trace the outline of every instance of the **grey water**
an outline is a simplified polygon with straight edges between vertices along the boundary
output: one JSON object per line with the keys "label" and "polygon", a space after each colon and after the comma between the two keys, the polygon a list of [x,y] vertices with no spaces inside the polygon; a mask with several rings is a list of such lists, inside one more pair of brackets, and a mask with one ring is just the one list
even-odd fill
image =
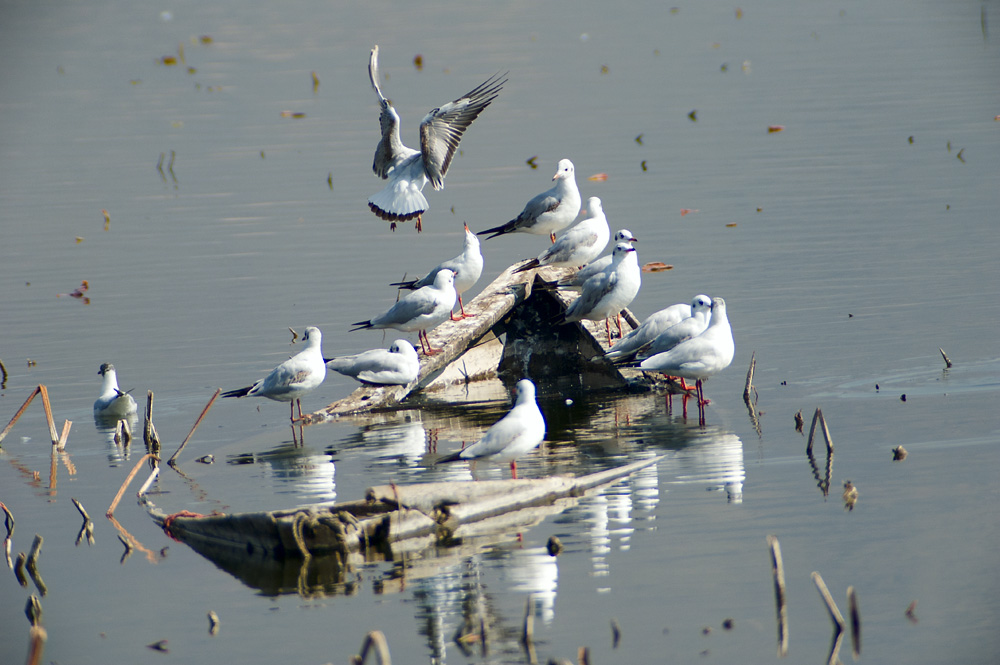
{"label": "grey water", "polygon": [[[833,629],[809,573],[819,571],[844,612],[848,585],[859,594],[866,662],[993,663],[1000,652],[1000,579],[997,575],[1000,359],[1000,234],[997,230],[1000,100],[996,2],[547,3],[239,2],[146,4],[111,1],[0,3],[0,358],[9,374],[0,391],[1,426],[39,383],[48,386],[57,425],[72,420],[66,451],[53,457],[41,405],[33,402],[0,449],[0,499],[15,516],[14,555],[44,536],[39,566],[47,593],[0,572],[0,662],[22,662],[27,652],[26,600],[40,594],[48,662],[347,662],[369,630],[383,630],[397,662],[528,663],[517,639],[527,602],[534,616],[537,657],[574,659],[587,646],[593,662],[777,662],[775,608],[766,535],[780,537],[788,587],[791,661],[826,663]],[[262,588],[217,567],[157,528],[130,490],[114,516],[142,547],[128,557],[104,511],[144,449],[118,447],[91,414],[102,362],[114,362],[124,390],[155,393],[154,420],[167,455],[175,450],[216,388],[243,387],[297,350],[288,328],[321,327],[327,357],[388,345],[396,333],[348,332],[349,324],[382,312],[396,299],[389,282],[421,273],[461,251],[463,221],[476,231],[514,218],[528,198],[546,189],[560,157],[574,160],[582,195],[601,197],[611,226],[634,232],[641,263],[663,261],[674,269],[647,274],[632,309],[639,317],[702,293],[726,298],[738,349],[732,366],[705,384],[710,403],[705,428],[657,395],[600,396],[567,404],[561,394],[540,395],[550,430],[544,447],[519,461],[520,477],[587,472],[663,454],[658,464],[518,534],[352,570],[347,581],[307,592]],[[167,512],[253,511],[360,498],[371,485],[472,478],[468,466],[434,467],[431,458],[474,440],[509,407],[501,390],[485,403],[417,405],[405,411],[308,427],[294,442],[285,403],[217,401],[179,459],[184,476],[166,469],[151,489],[151,501]],[[394,233],[365,206],[382,183],[370,173],[379,120],[366,69],[371,46],[380,44],[383,89],[402,117],[404,143],[416,145],[419,119],[498,72],[510,72],[504,91],[467,132],[441,192],[429,191],[423,234],[404,223]],[[836,445],[831,473],[814,472],[792,417],[819,407]],[[540,253],[545,238],[522,236],[485,241],[483,287],[512,262]],[[333,374],[303,405],[313,412],[353,391],[353,381]],[[471,611],[487,617],[491,641],[460,648],[453,639]],[[81,520],[70,498],[81,500],[95,522],[95,543],[74,544]],[[752,353],[756,361],[753,415],[741,399]],[[854,510],[846,511],[839,492],[849,478],[861,493]],[[504,465],[479,465],[476,478],[507,477]],[[555,559],[544,548],[553,534],[566,546]],[[221,617],[218,635],[208,635],[208,611]],[[87,301],[67,296],[87,279]],[[911,453],[904,462],[891,461],[898,444]],[[619,645],[612,645],[611,620],[622,627]],[[167,639],[166,655],[146,646]]]}

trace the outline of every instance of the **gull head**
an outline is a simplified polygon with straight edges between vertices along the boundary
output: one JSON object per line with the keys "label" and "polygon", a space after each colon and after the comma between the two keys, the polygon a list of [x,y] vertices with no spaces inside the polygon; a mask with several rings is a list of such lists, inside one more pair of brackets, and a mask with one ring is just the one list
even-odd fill
{"label": "gull head", "polygon": [[557,171],[551,180],[569,179],[573,179],[575,175],[575,169],[573,163],[568,159],[563,159],[559,160],[557,167]]}

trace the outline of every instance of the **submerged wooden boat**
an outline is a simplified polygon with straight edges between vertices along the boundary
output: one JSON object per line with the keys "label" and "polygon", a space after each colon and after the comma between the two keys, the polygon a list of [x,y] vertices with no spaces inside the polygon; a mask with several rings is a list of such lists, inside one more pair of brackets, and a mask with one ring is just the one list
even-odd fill
{"label": "submerged wooden boat", "polygon": [[580,498],[659,461],[658,457],[579,477],[559,476],[546,478],[487,481],[442,482],[404,486],[387,485],[370,488],[362,500],[256,513],[199,515],[188,513],[168,515],[147,500],[146,506],[152,518],[169,534],[252,586],[268,593],[335,591],[355,566],[372,561],[399,561],[439,545],[480,548],[513,535],[575,504]]}
{"label": "submerged wooden boat", "polygon": [[[446,321],[430,333],[430,342],[443,351],[433,356],[421,355],[419,378],[407,386],[362,386],[350,395],[305,418],[306,422],[317,422],[346,415],[396,407],[415,391],[431,392],[490,378],[507,376],[512,382],[525,377],[544,377],[551,382],[563,378],[584,385],[590,390],[624,389],[636,386],[642,373],[616,367],[602,358],[608,347],[603,322],[586,321],[570,324],[558,324],[561,315],[578,295],[572,292],[545,289],[540,287],[570,273],[570,269],[549,267],[517,273],[523,262],[510,266],[465,307],[471,317],[458,321]],[[622,311],[626,334],[639,323],[628,310]]]}

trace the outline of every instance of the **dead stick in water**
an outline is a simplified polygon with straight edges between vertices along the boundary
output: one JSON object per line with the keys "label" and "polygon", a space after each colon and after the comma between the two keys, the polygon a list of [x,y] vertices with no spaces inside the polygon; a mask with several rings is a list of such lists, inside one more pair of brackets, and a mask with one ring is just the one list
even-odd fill
{"label": "dead stick in water", "polygon": [[134,478],[145,461],[151,458],[158,462],[159,458],[155,455],[148,453],[141,458],[129,474],[114,498],[105,516],[109,518],[113,517],[114,511],[125,492],[128,486]]}
{"label": "dead stick in water", "polygon": [[155,454],[159,454],[160,446],[160,442],[156,431],[152,421],[152,411],[154,395],[152,391],[148,391],[143,433],[144,442],[148,450]]}
{"label": "dead stick in water", "polygon": [[75,498],[71,498],[71,500],[74,505],[83,517],[85,521],[91,521],[89,515],[79,500]]}
{"label": "dead stick in water", "polygon": [[939,347],[939,351],[943,359],[946,364],[946,368],[952,368],[952,362],[947,355],[943,349],[943,348]]}
{"label": "dead stick in water", "polygon": [[780,546],[777,536],[769,535],[766,539],[770,549],[772,562],[772,568],[774,579],[778,632],[778,658],[787,656],[789,638],[787,620],[787,611],[784,570]]}
{"label": "dead stick in water", "polygon": [[195,422],[191,430],[180,446],[167,462],[169,465],[173,466],[176,458],[184,448],[193,435],[203,419],[212,406],[214,402],[221,392],[221,388],[217,388],[217,389]]}
{"label": "dead stick in water", "polygon": [[50,401],[48,395],[47,387],[41,383],[38,387],[41,395],[49,429],[52,445],[57,446],[59,441],[54,420]]}
{"label": "dead stick in water", "polygon": [[47,631],[42,627],[37,625],[30,628],[29,635],[29,648],[27,660],[27,665],[40,665],[42,661],[42,656],[47,638]]}
{"label": "dead stick in water", "polygon": [[851,633],[852,643],[852,655],[855,661],[861,656],[861,623],[857,597],[855,590],[853,586],[849,586],[847,590],[848,607],[850,616]]}
{"label": "dead stick in water", "polygon": [[811,576],[818,590],[826,605],[832,620],[838,630],[842,632],[845,628],[845,623],[842,615],[820,574],[814,570]]}
{"label": "dead stick in water", "polygon": [[749,403],[751,400],[751,392],[753,389],[752,383],[755,369],[755,350],[752,354],[749,368],[747,374],[744,392],[743,395],[745,401]]}
{"label": "dead stick in water", "polygon": [[58,441],[56,444],[59,450],[64,450],[71,426],[72,426],[73,422],[65,419],[63,428]]}
{"label": "dead stick in water", "polygon": [[0,377],[0,388],[6,388],[6,382],[8,378],[8,372],[1,358],[0,360]]}
{"label": "dead stick in water", "polygon": [[40,387],[36,387],[28,397],[0,434],[0,442],[2,442],[18,420],[23,414],[34,398],[40,391]]}
{"label": "dead stick in water", "polygon": [[368,633],[365,638],[360,655],[356,661],[362,665],[366,662],[368,651],[374,646],[377,659],[380,665],[391,665],[391,660],[385,636],[381,631],[376,630]]}
{"label": "dead stick in water", "polygon": [[521,642],[527,652],[530,665],[537,665],[537,655],[533,641],[533,626],[532,597],[529,595],[526,602]]}

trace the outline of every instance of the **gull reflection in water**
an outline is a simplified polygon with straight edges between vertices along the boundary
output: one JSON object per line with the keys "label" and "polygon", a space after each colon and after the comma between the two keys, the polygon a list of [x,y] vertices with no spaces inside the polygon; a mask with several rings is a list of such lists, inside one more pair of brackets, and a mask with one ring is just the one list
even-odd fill
{"label": "gull reflection in water", "polygon": [[736,434],[714,427],[707,427],[696,433],[687,441],[687,445],[677,451],[670,464],[677,471],[671,483],[682,484],[702,484],[711,489],[724,490],[730,503],[741,503],[745,473],[742,441]]}
{"label": "gull reflection in water", "polygon": [[[95,415],[94,420],[95,429],[106,439],[108,446],[108,459],[110,467],[116,467],[129,459],[132,445],[137,444],[143,447],[142,430],[138,426],[138,414],[132,414],[124,419],[103,417]],[[127,425],[132,437],[132,442],[128,445],[115,441],[119,420],[124,420]]]}
{"label": "gull reflection in water", "polygon": [[531,599],[531,612],[548,625],[554,618],[558,576],[558,568],[557,557],[551,556],[545,547],[531,547],[519,549],[510,550],[500,571],[500,578],[508,591],[529,594]]}

